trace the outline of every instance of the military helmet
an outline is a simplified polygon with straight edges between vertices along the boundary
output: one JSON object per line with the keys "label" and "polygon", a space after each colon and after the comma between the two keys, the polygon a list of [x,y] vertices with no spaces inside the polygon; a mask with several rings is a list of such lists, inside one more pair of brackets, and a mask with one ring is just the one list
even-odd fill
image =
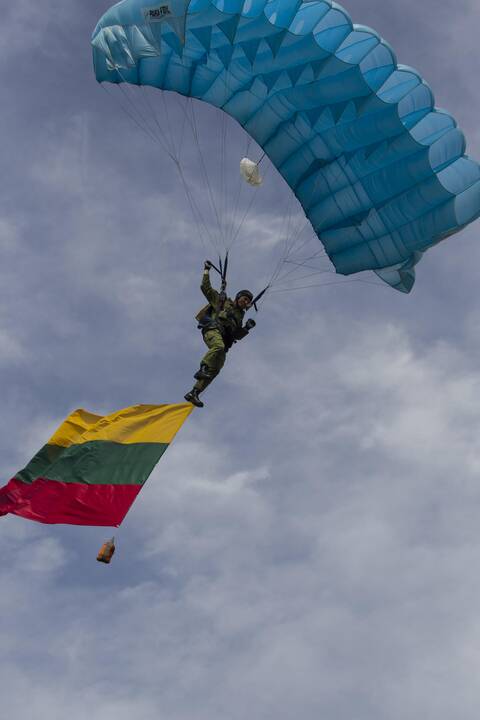
{"label": "military helmet", "polygon": [[254,297],[252,292],[246,289],[245,289],[238,292],[237,293],[235,297],[235,301],[238,301],[240,297],[244,296],[248,298],[250,302],[252,302]]}

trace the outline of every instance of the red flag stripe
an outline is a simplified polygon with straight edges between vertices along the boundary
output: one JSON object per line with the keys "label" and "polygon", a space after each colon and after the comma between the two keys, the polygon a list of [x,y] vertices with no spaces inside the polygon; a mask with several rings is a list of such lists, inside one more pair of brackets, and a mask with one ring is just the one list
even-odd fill
{"label": "red flag stripe", "polygon": [[13,477],[6,486],[0,489],[0,515],[12,513],[25,518],[48,524],[60,523],[81,525],[104,526],[119,526],[142,487],[141,485],[129,485],[107,484],[95,485],[37,478],[33,483],[25,483]]}

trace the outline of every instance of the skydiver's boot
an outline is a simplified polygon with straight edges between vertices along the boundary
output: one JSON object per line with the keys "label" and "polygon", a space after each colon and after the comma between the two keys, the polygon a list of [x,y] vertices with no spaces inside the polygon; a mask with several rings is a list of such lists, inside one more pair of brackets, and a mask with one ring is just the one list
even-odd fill
{"label": "skydiver's boot", "polygon": [[200,408],[204,407],[204,403],[200,400],[199,395],[199,391],[194,387],[191,391],[187,393],[184,397],[186,401],[191,403],[195,406]]}
{"label": "skydiver's boot", "polygon": [[205,363],[201,363],[200,368],[194,375],[193,377],[197,380],[209,380],[213,379],[213,376],[208,367]]}

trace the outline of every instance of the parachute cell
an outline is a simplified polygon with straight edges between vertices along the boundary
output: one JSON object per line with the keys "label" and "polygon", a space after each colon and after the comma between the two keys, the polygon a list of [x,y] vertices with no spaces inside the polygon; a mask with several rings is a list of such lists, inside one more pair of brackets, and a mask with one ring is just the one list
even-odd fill
{"label": "parachute cell", "polygon": [[111,8],[98,23],[92,38],[95,71],[98,81],[153,86],[205,101],[231,115],[261,147],[294,192],[338,273],[346,275],[370,269],[398,290],[409,292],[414,282],[414,266],[424,251],[480,216],[480,165],[465,156],[465,139],[450,115],[435,108],[431,89],[414,69],[398,65],[392,48],[370,28],[353,24],[346,10],[330,0],[190,0],[169,0],[148,7],[142,0],[124,0]]}

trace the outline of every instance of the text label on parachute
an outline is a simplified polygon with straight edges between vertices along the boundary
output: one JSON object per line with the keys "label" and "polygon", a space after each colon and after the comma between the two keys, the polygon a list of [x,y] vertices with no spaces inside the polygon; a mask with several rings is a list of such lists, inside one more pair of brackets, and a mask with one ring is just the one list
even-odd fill
{"label": "text label on parachute", "polygon": [[143,9],[143,13],[146,21],[151,23],[152,22],[161,22],[168,16],[173,15],[168,4],[163,3],[163,4]]}

